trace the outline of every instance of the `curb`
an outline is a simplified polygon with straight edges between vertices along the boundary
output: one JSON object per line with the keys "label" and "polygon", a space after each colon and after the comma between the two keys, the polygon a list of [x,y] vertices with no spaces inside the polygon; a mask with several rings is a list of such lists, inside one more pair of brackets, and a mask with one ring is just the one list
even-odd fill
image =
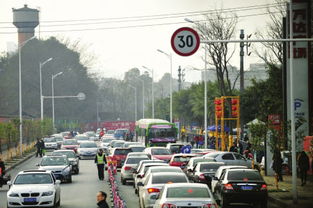
{"label": "curb", "polygon": [[289,205],[283,202],[283,201],[276,198],[272,196],[271,197],[269,193],[268,195],[268,201],[269,201],[276,205],[280,207],[285,207],[289,206]]}
{"label": "curb", "polygon": [[12,165],[6,169],[7,172],[11,170],[17,166],[21,164],[29,159],[35,155],[35,152],[31,153],[17,162]]}

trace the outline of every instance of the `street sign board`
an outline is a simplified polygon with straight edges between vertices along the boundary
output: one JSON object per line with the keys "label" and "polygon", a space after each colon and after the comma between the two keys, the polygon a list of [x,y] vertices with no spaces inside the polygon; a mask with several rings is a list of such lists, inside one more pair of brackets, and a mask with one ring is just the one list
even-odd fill
{"label": "street sign board", "polygon": [[185,56],[189,56],[195,53],[198,49],[200,45],[200,38],[198,34],[194,29],[187,27],[184,27],[177,29],[172,36],[171,41],[171,45],[173,49],[178,55]]}

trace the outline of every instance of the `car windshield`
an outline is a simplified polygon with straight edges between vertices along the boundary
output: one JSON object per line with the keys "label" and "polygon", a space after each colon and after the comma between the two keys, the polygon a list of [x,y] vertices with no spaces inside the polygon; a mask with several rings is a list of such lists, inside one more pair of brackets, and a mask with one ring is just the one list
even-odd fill
{"label": "car windshield", "polygon": [[89,142],[84,142],[80,144],[80,148],[97,148],[97,147],[96,143],[91,142],[93,143]]}
{"label": "car windshield", "polygon": [[153,176],[152,179],[152,184],[159,184],[176,183],[184,183],[188,182],[185,176],[183,175],[168,175],[164,174],[166,175],[161,175]]}
{"label": "car windshield", "polygon": [[40,165],[43,166],[61,166],[68,165],[68,160],[64,157],[47,157],[43,158]]}
{"label": "car windshield", "polygon": [[177,153],[179,153],[181,148],[185,145],[171,145],[170,148],[171,151]]}
{"label": "car windshield", "polygon": [[109,143],[115,139],[111,139],[105,138],[102,140],[102,143]]}
{"label": "car windshield", "polygon": [[146,147],[131,147],[132,152],[143,152],[145,148]]}
{"label": "car windshield", "polygon": [[169,198],[210,198],[210,195],[207,188],[193,187],[170,187],[172,188],[168,188],[167,191],[166,197]]}
{"label": "car windshield", "polygon": [[171,154],[168,149],[163,148],[165,149],[159,148],[161,149],[152,149],[151,151],[152,155],[170,155]]}
{"label": "car windshield", "polygon": [[125,142],[116,142],[116,144],[115,142],[113,146],[116,147],[123,147],[124,143]]}
{"label": "car windshield", "polygon": [[[144,171],[142,172],[146,173],[149,168],[149,167],[158,166],[163,166],[159,164],[154,165],[152,164],[150,165],[148,165],[144,167]],[[165,164],[164,166],[166,166]]]}
{"label": "car windshield", "polygon": [[79,136],[75,137],[75,139],[80,141],[83,140],[89,140],[89,138],[85,136]]}
{"label": "car windshield", "polygon": [[76,140],[64,140],[63,145],[77,145],[78,144]]}
{"label": "car windshield", "polygon": [[237,180],[241,181],[254,180],[263,180],[261,174],[260,176],[259,172],[249,171],[238,170],[234,171],[229,171],[227,179],[230,180]]}
{"label": "car windshield", "polygon": [[93,132],[86,132],[85,134],[90,137],[95,137],[97,135]]}
{"label": "car windshield", "polygon": [[44,142],[56,142],[56,139],[54,138],[44,138],[44,140],[43,138]]}
{"label": "car windshield", "polygon": [[54,137],[56,141],[63,141],[63,138],[61,137]]}
{"label": "car windshield", "polygon": [[52,155],[55,156],[60,156],[64,155],[68,157],[69,158],[75,158],[76,157],[74,152],[70,151],[60,151],[56,152],[53,152]]}
{"label": "car windshield", "polygon": [[171,128],[150,128],[149,131],[149,138],[162,138],[171,137],[175,137],[176,133],[175,134],[175,129]]}
{"label": "car windshield", "polygon": [[114,153],[114,155],[126,155],[131,152],[131,149],[116,149]]}
{"label": "car windshield", "polygon": [[30,174],[21,174],[17,176],[14,182],[14,184],[20,184],[18,185],[27,184],[52,184],[53,182],[53,180],[50,174],[38,174],[32,173]]}
{"label": "car windshield", "polygon": [[108,130],[106,134],[114,134],[114,130]]}
{"label": "car windshield", "polygon": [[223,165],[224,164],[201,164],[200,167],[200,172],[215,172],[219,167]]}
{"label": "car windshield", "polygon": [[173,159],[173,161],[178,162],[188,162],[192,156],[191,155],[189,156],[175,156]]}
{"label": "car windshield", "polygon": [[145,157],[142,157],[138,158],[128,158],[126,162],[126,164],[140,164],[138,163],[142,160],[146,160],[149,158]]}
{"label": "car windshield", "polygon": [[164,172],[179,172],[178,169],[174,168],[158,168],[160,167],[151,169],[151,173]]}

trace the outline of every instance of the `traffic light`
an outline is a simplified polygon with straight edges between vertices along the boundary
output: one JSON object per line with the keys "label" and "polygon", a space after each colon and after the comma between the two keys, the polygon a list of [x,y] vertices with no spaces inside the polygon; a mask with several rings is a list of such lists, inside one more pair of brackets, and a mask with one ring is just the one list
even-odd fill
{"label": "traffic light", "polygon": [[232,98],[231,101],[231,111],[232,117],[237,118],[239,117],[239,99],[235,98]]}
{"label": "traffic light", "polygon": [[215,106],[215,115],[217,118],[221,118],[223,114],[223,99],[219,98],[215,98],[215,102],[214,100]]}

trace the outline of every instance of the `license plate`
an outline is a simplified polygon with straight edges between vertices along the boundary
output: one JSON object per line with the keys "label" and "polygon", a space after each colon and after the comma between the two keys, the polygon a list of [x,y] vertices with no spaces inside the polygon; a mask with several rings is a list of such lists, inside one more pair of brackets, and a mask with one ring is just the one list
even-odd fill
{"label": "license plate", "polygon": [[36,198],[24,198],[24,202],[36,202]]}
{"label": "license plate", "polygon": [[241,189],[244,190],[252,190],[254,188],[251,186],[241,186]]}

